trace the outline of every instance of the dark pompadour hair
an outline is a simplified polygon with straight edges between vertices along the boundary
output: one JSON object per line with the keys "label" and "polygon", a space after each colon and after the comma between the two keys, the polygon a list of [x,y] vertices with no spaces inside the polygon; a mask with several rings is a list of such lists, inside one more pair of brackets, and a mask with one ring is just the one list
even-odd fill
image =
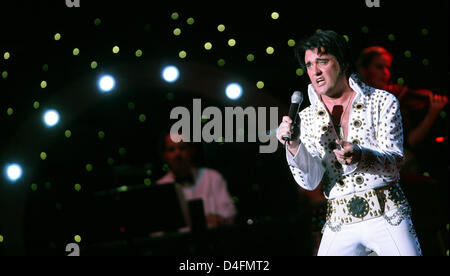
{"label": "dark pompadour hair", "polygon": [[310,50],[318,49],[320,54],[329,54],[334,56],[337,60],[341,68],[341,69],[345,71],[346,76],[350,76],[351,74],[355,72],[355,68],[353,60],[347,40],[341,35],[331,30],[325,30],[316,33],[299,41],[294,49],[296,58],[297,58],[303,70],[307,71],[306,70],[304,58],[305,58],[305,51]]}

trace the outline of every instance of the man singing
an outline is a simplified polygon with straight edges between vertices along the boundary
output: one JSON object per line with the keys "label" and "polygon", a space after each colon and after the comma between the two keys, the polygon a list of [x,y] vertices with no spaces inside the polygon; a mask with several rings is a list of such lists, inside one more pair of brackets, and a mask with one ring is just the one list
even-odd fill
{"label": "man singing", "polygon": [[[311,105],[299,113],[300,126],[293,126],[291,118],[284,116],[277,133],[278,140],[285,145],[288,164],[297,183],[306,190],[315,190],[320,184],[328,203],[327,219],[318,253],[319,256],[330,255],[367,255],[366,247],[380,255],[421,255],[421,249],[411,219],[410,209],[406,198],[399,184],[399,170],[404,159],[403,150],[403,132],[398,99],[388,92],[370,87],[361,82],[353,72],[352,62],[349,56],[349,47],[346,40],[334,31],[322,31],[300,42],[296,49],[296,55],[302,67],[306,69],[311,82],[308,88],[308,94]],[[283,137],[292,137],[286,143]]]}

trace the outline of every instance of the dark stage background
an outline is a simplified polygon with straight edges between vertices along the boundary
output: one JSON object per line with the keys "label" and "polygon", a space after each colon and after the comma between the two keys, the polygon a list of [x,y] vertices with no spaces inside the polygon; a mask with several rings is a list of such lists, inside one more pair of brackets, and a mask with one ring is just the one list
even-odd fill
{"label": "dark stage background", "polygon": [[[0,165],[16,162],[22,166],[23,176],[12,184],[3,173],[0,179],[0,255],[66,255],[65,244],[77,242],[82,254],[105,255],[312,255],[317,235],[310,234],[321,219],[308,193],[300,190],[289,172],[282,147],[272,154],[260,154],[258,143],[201,143],[203,164],[221,172],[227,180],[229,189],[239,213],[235,227],[187,235],[178,234],[156,239],[122,231],[103,244],[90,234],[92,223],[87,218],[97,206],[85,199],[97,193],[125,186],[127,190],[153,187],[156,180],[166,173],[167,167],[157,153],[161,132],[176,121],[169,118],[170,110],[178,105],[192,109],[192,98],[202,98],[202,107],[217,106],[223,110],[228,106],[279,107],[278,120],[287,113],[293,90],[307,91],[308,75],[300,71],[289,40],[296,41],[319,30],[332,29],[346,36],[356,57],[363,48],[373,45],[383,46],[394,54],[393,80],[413,88],[427,88],[440,95],[448,95],[448,1],[381,1],[381,8],[367,8],[364,0],[344,1],[270,1],[265,2],[223,1],[185,2],[127,1],[81,1],[79,8],[67,8],[64,0],[26,2],[4,1],[0,2]],[[411,180],[402,184],[412,205],[416,227],[425,255],[448,255],[448,108],[439,117],[420,150],[422,167]],[[97,89],[97,78],[105,72],[116,77],[116,87],[112,92],[103,94]],[[161,77],[161,69],[167,65],[176,65],[181,72],[178,82],[166,83]],[[58,125],[48,129],[42,122],[43,112],[49,108],[57,109],[61,117]],[[241,83],[243,96],[234,102],[225,96],[225,86],[231,82]],[[148,219],[141,213],[129,212],[129,216],[138,221]],[[222,33],[217,29],[220,23],[226,27]],[[212,43],[212,49],[206,51],[204,44]],[[273,55],[266,52],[267,47],[274,47]],[[232,47],[227,44],[231,38],[237,43]],[[263,89],[256,86],[258,81],[264,82]],[[275,20],[271,16],[274,11],[280,15]],[[185,51],[186,57],[180,58],[180,51]],[[173,33],[179,27],[179,36]],[[113,52],[115,45],[121,50]]]}

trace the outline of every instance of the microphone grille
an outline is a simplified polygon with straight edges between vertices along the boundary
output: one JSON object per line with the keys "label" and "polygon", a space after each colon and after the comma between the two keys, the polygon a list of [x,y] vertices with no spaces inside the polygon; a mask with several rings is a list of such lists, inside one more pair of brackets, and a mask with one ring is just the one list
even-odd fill
{"label": "microphone grille", "polygon": [[291,99],[291,103],[295,103],[297,104],[302,102],[303,98],[302,93],[298,91],[295,91],[292,95]]}

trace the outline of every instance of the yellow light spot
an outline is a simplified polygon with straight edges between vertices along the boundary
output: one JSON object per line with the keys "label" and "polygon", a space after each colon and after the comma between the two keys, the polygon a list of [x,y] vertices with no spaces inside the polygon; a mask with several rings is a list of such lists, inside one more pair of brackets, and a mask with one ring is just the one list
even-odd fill
{"label": "yellow light spot", "polygon": [[194,22],[194,18],[191,17],[187,19],[187,24],[191,25],[194,24],[195,20]]}
{"label": "yellow light spot", "polygon": [[291,39],[289,39],[287,44],[289,45],[287,46],[294,47],[296,43],[295,40]]}
{"label": "yellow light spot", "polygon": [[8,108],[7,110],[7,114],[8,116],[12,116],[14,112],[13,108]]}
{"label": "yellow light spot", "polygon": [[98,63],[96,61],[92,61],[90,65],[90,66],[92,69],[96,69],[98,67]]}
{"label": "yellow light spot", "polygon": [[186,58],[187,54],[186,51],[183,50],[179,52],[178,56],[182,59]]}
{"label": "yellow light spot", "polygon": [[61,34],[60,33],[56,33],[54,36],[55,41],[59,41],[61,38]]}
{"label": "yellow light spot", "polygon": [[3,235],[0,235],[0,243],[3,243],[4,239]]}
{"label": "yellow light spot", "polygon": [[44,152],[42,152],[40,153],[40,157],[42,160],[46,160],[47,156],[48,155]]}
{"label": "yellow light spot", "polygon": [[173,34],[176,36],[179,36],[181,33],[181,29],[180,28],[176,28],[173,30]]}
{"label": "yellow light spot", "polygon": [[81,51],[77,48],[74,48],[73,51],[73,55],[77,56],[80,52]]}
{"label": "yellow light spot", "polygon": [[206,42],[204,45],[204,48],[207,50],[211,50],[212,48],[212,44],[210,42]]}
{"label": "yellow light spot", "polygon": [[4,55],[4,59],[7,60],[10,58],[10,53],[9,52],[5,52]]}
{"label": "yellow light spot", "polygon": [[279,18],[279,13],[277,12],[272,12],[271,17],[271,18],[275,20]]}
{"label": "yellow light spot", "polygon": [[70,130],[66,130],[65,132],[65,136],[66,138],[70,138],[72,134]]}
{"label": "yellow light spot", "polygon": [[42,87],[40,88],[44,88],[43,89],[47,87],[47,82],[46,81],[42,81],[40,85]]}
{"label": "yellow light spot", "polygon": [[138,49],[135,53],[136,57],[141,57],[143,53],[142,50]]}
{"label": "yellow light spot", "polygon": [[120,50],[121,49],[117,46],[114,46],[112,50],[114,54],[117,54]]}
{"label": "yellow light spot", "polygon": [[322,32],[322,28],[321,30],[320,28],[316,30],[316,33],[321,33]]}
{"label": "yellow light spot", "polygon": [[229,39],[228,41],[228,45],[231,47],[235,46],[236,44],[236,40],[234,39]]}
{"label": "yellow light spot", "polygon": [[81,236],[80,235],[76,235],[75,234],[74,239],[77,243],[80,243],[81,241]]}
{"label": "yellow light spot", "polygon": [[348,43],[350,39],[349,38],[347,35],[343,35],[344,38]]}
{"label": "yellow light spot", "polygon": [[221,32],[225,31],[225,25],[221,24],[220,25],[219,24],[217,28],[219,32]]}
{"label": "yellow light spot", "polygon": [[270,55],[274,53],[274,48],[270,46],[266,48],[266,53]]}
{"label": "yellow light spot", "polygon": [[258,81],[256,85],[258,89],[260,89],[264,88],[264,82],[260,81]]}

